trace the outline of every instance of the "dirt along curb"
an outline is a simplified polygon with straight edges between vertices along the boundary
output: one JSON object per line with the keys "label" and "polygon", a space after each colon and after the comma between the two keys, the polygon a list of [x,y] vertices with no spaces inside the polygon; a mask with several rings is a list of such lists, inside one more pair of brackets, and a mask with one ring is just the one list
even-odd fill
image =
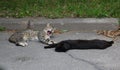
{"label": "dirt along curb", "polygon": [[106,30],[112,29],[116,29],[117,25],[118,27],[118,23],[119,23],[117,18],[63,18],[55,19],[39,18],[18,18],[20,19],[16,18],[18,19],[12,18],[0,18],[0,26],[2,26],[6,28],[8,30],[21,30],[25,29],[28,25],[28,23],[29,19],[31,24],[32,22],[32,26],[31,27],[35,30],[42,30],[47,23],[50,23],[55,27],[59,29],[70,30],[78,30],[76,31],[81,30],[91,30],[104,29],[108,29]]}

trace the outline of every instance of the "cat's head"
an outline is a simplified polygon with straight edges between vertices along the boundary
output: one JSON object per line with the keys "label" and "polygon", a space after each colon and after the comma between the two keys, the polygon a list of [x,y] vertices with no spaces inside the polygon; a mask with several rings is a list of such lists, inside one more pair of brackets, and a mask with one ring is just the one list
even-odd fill
{"label": "cat's head", "polygon": [[48,23],[44,29],[44,32],[49,36],[51,36],[54,32],[55,28],[50,25],[50,23]]}
{"label": "cat's head", "polygon": [[55,46],[55,51],[58,52],[67,52],[70,48],[70,44],[66,43],[63,41],[59,43]]}

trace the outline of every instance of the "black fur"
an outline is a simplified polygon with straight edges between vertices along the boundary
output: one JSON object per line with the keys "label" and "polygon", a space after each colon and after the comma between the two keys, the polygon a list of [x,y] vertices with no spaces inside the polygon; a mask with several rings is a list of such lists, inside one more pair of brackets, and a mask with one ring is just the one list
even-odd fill
{"label": "black fur", "polygon": [[102,40],[96,39],[95,39],[93,40],[68,40],[62,41],[58,43],[49,45],[50,46],[46,46],[44,47],[45,49],[50,48],[55,48],[55,51],[58,52],[65,52],[71,49],[106,49],[108,47],[113,46],[111,45],[115,42],[111,41]]}

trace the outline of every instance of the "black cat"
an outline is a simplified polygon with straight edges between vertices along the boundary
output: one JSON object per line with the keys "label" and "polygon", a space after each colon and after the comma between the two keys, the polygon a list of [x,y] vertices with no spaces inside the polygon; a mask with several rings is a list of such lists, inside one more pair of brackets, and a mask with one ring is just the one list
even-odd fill
{"label": "black cat", "polygon": [[111,41],[102,40],[96,39],[95,39],[93,40],[65,40],[58,43],[49,45],[44,47],[45,49],[50,48],[54,48],[55,46],[55,51],[58,52],[65,52],[71,49],[106,49],[108,47],[113,46],[111,45],[115,42]]}

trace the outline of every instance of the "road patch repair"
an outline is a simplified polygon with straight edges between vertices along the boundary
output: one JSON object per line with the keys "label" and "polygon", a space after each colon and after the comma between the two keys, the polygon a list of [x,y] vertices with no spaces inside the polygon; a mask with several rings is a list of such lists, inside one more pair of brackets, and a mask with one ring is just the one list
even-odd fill
{"label": "road patch repair", "polygon": [[[8,42],[8,39],[12,33],[11,32],[3,31],[5,32],[0,32],[0,70],[43,70],[119,70],[120,68],[120,55],[119,57],[120,50],[119,44],[120,46],[120,41],[119,39],[110,47],[106,49],[102,50],[97,50],[93,49],[89,50],[70,50],[65,53],[61,52],[62,53],[56,52],[55,53],[54,48],[50,49],[44,49],[45,44],[40,43],[37,41],[30,41],[28,47],[24,47],[16,46],[13,44]],[[92,18],[84,19],[80,19],[78,18],[74,19],[70,18],[60,19],[47,19],[41,18],[37,19],[31,19],[30,17],[31,21],[31,22],[35,28],[32,29],[37,30],[42,30],[46,23],[48,23],[48,22],[52,24],[57,28],[62,30],[65,31],[64,33],[60,34],[55,34],[53,40],[55,40],[57,42],[64,40],[73,39],[88,39],[86,40],[97,39],[107,40],[109,41],[113,39],[101,35],[97,35],[95,31],[96,30],[103,29],[110,30],[115,29],[118,24],[118,23],[117,19],[112,18],[100,19],[94,19],[96,18],[90,19]],[[29,19],[16,19],[18,20],[12,19],[6,19],[6,21],[4,18],[0,19],[0,25],[2,25],[8,29],[11,30],[19,30],[24,29],[27,27],[27,23]],[[9,24],[11,27],[11,28],[7,25]],[[24,22],[22,23],[20,25],[20,22]],[[13,24],[13,28],[12,26],[11,24]],[[10,24],[8,23],[11,22]]]}

